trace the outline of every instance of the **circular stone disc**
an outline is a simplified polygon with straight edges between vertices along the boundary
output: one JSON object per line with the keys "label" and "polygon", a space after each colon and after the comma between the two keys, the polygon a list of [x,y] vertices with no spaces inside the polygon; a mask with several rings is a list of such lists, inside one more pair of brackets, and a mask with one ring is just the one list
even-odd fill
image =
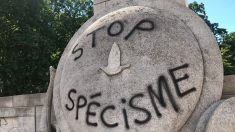
{"label": "circular stone disc", "polygon": [[195,132],[204,132],[206,128],[208,122],[210,118],[213,113],[217,108],[223,101],[222,99],[221,101],[219,101],[210,106],[202,115],[200,118],[198,123],[197,123]]}
{"label": "circular stone disc", "polygon": [[[212,104],[220,100],[221,98],[223,86],[223,78],[224,76],[222,59],[220,51],[218,45],[215,40],[215,38],[210,29],[204,21],[196,14],[193,11],[186,7],[176,3],[175,1],[169,0],[130,0],[124,0],[120,2],[120,0],[113,0],[108,2],[104,10],[101,11],[93,17],[96,19],[103,15],[118,9],[130,6],[137,6],[135,5],[141,6],[150,7],[154,9],[163,10],[172,13],[180,19],[190,28],[197,39],[199,43],[202,53],[204,65],[204,75],[203,88],[201,94],[200,99],[194,111],[191,115],[187,122],[180,131],[194,132],[198,121],[204,111]],[[88,21],[86,27],[92,22]],[[73,44],[70,43],[68,47],[69,47]]]}
{"label": "circular stone disc", "polygon": [[234,132],[235,130],[235,98],[231,98],[222,102],[216,109],[213,113],[209,120],[208,124],[207,122],[206,132]]}
{"label": "circular stone disc", "polygon": [[69,43],[73,43],[71,47],[66,49],[65,63],[63,61],[61,72],[56,74],[56,80],[55,87],[57,91],[54,95],[56,112],[59,124],[65,124],[67,128],[63,126],[62,131],[68,129],[72,131],[127,131],[178,131],[185,123],[194,110],[200,97],[202,91],[204,70],[203,64],[202,53],[198,42],[191,30],[178,18],[171,13],[144,7],[137,7],[132,7],[124,8],[108,14],[94,22],[87,28],[75,39]]}

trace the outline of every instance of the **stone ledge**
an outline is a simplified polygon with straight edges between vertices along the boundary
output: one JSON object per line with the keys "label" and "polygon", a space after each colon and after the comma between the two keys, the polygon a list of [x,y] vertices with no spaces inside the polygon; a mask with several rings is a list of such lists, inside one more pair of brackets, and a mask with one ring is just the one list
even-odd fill
{"label": "stone ledge", "polygon": [[17,107],[23,107],[38,106],[42,106],[45,100],[45,93],[40,93],[38,94],[34,94],[22,95],[12,96],[4,97],[0,97],[0,108]]}
{"label": "stone ledge", "polygon": [[235,75],[228,75],[230,76],[225,76],[224,78],[224,82],[223,95],[235,95]]}
{"label": "stone ledge", "polygon": [[38,106],[43,105],[43,104],[45,100],[45,93],[41,93],[37,94],[33,94],[25,95],[13,96],[13,106],[16,107],[21,107]]}
{"label": "stone ledge", "polygon": [[35,108],[33,107],[14,107],[12,108],[0,108],[0,118],[2,117],[6,118],[11,117],[25,117],[34,116],[35,114]]}

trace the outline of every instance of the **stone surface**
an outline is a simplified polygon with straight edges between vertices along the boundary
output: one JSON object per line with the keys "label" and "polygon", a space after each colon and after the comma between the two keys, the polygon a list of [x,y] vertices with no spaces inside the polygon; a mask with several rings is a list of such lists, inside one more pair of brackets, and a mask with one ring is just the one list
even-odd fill
{"label": "stone surface", "polygon": [[[99,46],[98,50],[90,51],[86,51],[86,57],[85,54],[85,49],[83,55],[79,60],[79,62],[75,65],[72,63],[74,58],[71,56],[80,57],[82,51],[79,50],[80,46],[90,46],[90,50],[92,49],[91,42],[92,44],[91,38],[83,37],[85,33],[89,33],[89,30],[93,30],[97,27],[99,27],[99,23],[95,27],[95,23],[92,27],[91,25],[88,30],[84,30],[89,27],[88,26],[94,22],[107,11],[110,12],[119,8],[132,5],[142,5],[151,7],[156,9],[160,9],[170,11],[170,13],[177,14],[183,22],[184,24],[181,25],[182,28],[185,23],[190,27],[196,37],[194,39],[199,41],[199,44],[191,44],[194,45],[199,45],[201,49],[202,54],[204,58],[203,61],[205,79],[203,81],[203,90],[202,95],[200,98],[200,103],[198,103],[199,107],[195,111],[193,114],[194,118],[188,121],[191,123],[195,123],[199,118],[201,113],[212,103],[220,98],[222,89],[222,72],[221,58],[218,51],[218,47],[216,47],[216,44],[208,28],[199,18],[194,16],[193,13],[181,7],[177,7],[176,4],[159,1],[154,2],[146,1],[142,2],[140,1],[130,2],[129,0],[127,5],[125,2],[116,4],[115,3],[116,7],[113,6],[112,9],[108,9],[99,15],[95,16],[89,21],[74,35],[66,49],[58,67],[56,80],[57,84],[55,84],[55,102],[57,110],[55,109],[57,117],[61,123],[65,126],[62,130],[66,130],[75,124],[75,121],[71,121],[71,118],[75,118],[76,112],[74,107],[72,112],[66,111],[65,104],[72,106],[72,101],[68,99],[68,93],[71,87],[79,91],[78,93],[84,94],[88,96],[92,90],[97,90],[101,89],[99,82],[94,86],[92,86],[92,83],[88,83],[84,87],[82,82],[88,81],[89,79],[93,80],[90,82],[95,82],[95,80],[90,77],[85,77],[87,75],[83,73],[88,71],[87,67],[93,68],[97,66],[95,65],[105,66],[107,65],[108,55],[110,51],[112,44],[106,45],[107,41],[112,42],[117,40],[117,43],[122,45],[123,43],[119,41],[123,41],[123,39],[135,24],[132,26],[127,26],[122,34],[117,37],[111,37],[114,39],[105,40],[106,38],[102,37],[106,34],[103,30],[98,34],[96,34],[96,38],[101,39],[97,41],[97,48]],[[184,122],[187,120],[187,116],[189,116],[190,111],[189,109],[189,113],[181,114],[185,116],[181,121],[183,122],[178,122],[173,124],[178,130]],[[98,62],[94,60],[90,61],[87,58],[87,63],[84,63],[85,58],[94,56],[92,55],[95,54],[101,58],[102,62]],[[124,55],[123,60],[124,60],[123,64],[128,64],[129,60],[134,61],[134,59],[130,59],[126,58],[125,51],[121,54]],[[100,25],[101,26],[107,23],[105,30],[109,27],[110,23],[107,21],[112,21],[103,19]],[[102,76],[102,71],[95,72],[95,70],[90,70],[89,74],[92,75],[101,74]],[[121,76],[128,76],[129,73],[130,75],[131,67],[130,70],[124,70]],[[77,56],[72,55],[71,53],[77,42],[81,42],[79,46],[77,46],[74,50]],[[79,94],[73,93],[71,99],[76,101]],[[132,91],[134,91],[129,88],[130,90],[124,92],[120,95],[130,94],[129,99]],[[212,85],[216,87],[213,87],[213,92],[216,91],[214,94],[215,96],[208,95],[212,90],[210,87]],[[82,117],[83,119],[76,121],[78,122],[82,122],[86,128],[85,119],[86,118]],[[200,31],[198,29],[200,28],[193,28],[191,23],[201,26]],[[73,72],[69,72],[68,67],[74,67]],[[212,58],[214,59],[207,60],[212,54],[216,59]],[[109,96],[105,98],[110,101],[107,102],[112,102],[112,99],[107,98],[113,98]],[[85,106],[79,113],[84,113],[86,108]],[[95,123],[98,119],[98,123],[102,122],[98,118],[94,118]],[[121,100],[116,97],[115,92],[110,94],[119,100]],[[139,38],[140,42],[144,42],[146,39]],[[197,102],[197,97],[189,96],[195,99],[194,103]],[[127,48],[120,46],[122,52]],[[148,62],[148,60],[150,57],[144,58],[142,59]],[[188,125],[187,129],[193,129],[191,125]],[[101,55],[99,49],[102,47],[103,51]],[[172,17],[173,20],[178,18],[174,18],[174,15],[167,15]],[[125,84],[116,83],[120,86],[125,86]],[[140,49],[139,53],[142,53],[144,57],[144,53]],[[126,17],[119,15],[123,18],[118,18],[121,20]],[[180,10],[173,13],[176,8]],[[189,20],[188,18],[194,18],[193,20]],[[87,43],[85,39],[90,39]],[[82,45],[83,41],[87,45]],[[110,49],[103,49],[108,47],[109,45]],[[155,55],[150,50],[147,51]],[[191,110],[195,109],[192,105]],[[101,77],[103,78],[105,79],[106,75]],[[99,111],[96,116],[99,117]],[[69,122],[68,119],[64,119],[68,117],[70,120]],[[113,33],[117,33],[114,29]],[[102,40],[102,43],[98,43],[98,42]],[[211,68],[212,63],[213,65],[214,68]],[[145,81],[149,79],[145,77]],[[62,111],[58,110],[62,107]],[[137,23],[134,19],[133,22]],[[115,120],[120,118],[116,117]],[[112,20],[116,20],[114,17]],[[81,37],[75,37],[79,35]],[[152,38],[158,38],[157,36]],[[148,70],[148,67],[144,68]],[[138,82],[138,86],[142,86],[139,84]],[[84,91],[90,91],[88,92],[82,92]],[[200,90],[199,92],[196,94],[200,94]],[[101,90],[104,91],[109,91],[107,90]],[[136,44],[135,42],[131,44]],[[132,126],[134,124],[132,121]],[[168,128],[169,130],[173,128]],[[98,77],[95,78],[98,80]],[[155,5],[159,4],[159,6]],[[127,21],[125,24],[129,22]],[[80,74],[77,72],[81,72]],[[206,101],[202,100],[206,99]],[[172,111],[169,113],[173,113]],[[171,7],[174,6],[174,8]],[[72,59],[69,58],[72,57]],[[158,74],[155,75],[158,76]],[[123,83],[124,82],[122,78]],[[79,88],[76,87],[79,86]],[[135,90],[138,91],[138,89]]]}
{"label": "stone surface", "polygon": [[[73,88],[77,90],[77,94],[73,93],[71,99],[73,99],[76,107],[76,101],[79,94],[86,94],[86,99],[92,88],[85,88],[78,84],[87,81],[91,78],[86,77],[87,74],[83,74],[79,75],[75,69],[79,67],[81,68],[80,72],[85,73],[86,71],[85,66],[90,68],[98,66],[107,66],[108,55],[109,55],[113,41],[117,42],[120,46],[123,64],[129,64],[129,60],[134,61],[134,59],[127,59],[127,53],[122,53],[123,49],[127,49],[122,47],[124,38],[137,22],[133,19],[134,25],[125,27],[123,33],[113,37],[107,40],[102,36],[106,35],[102,28],[96,36],[102,43],[97,43],[96,48],[97,50],[93,52],[84,50],[83,56],[77,60],[80,62],[75,66],[71,60],[80,57],[82,51],[79,46],[88,46],[92,47],[91,34],[84,38],[86,32],[95,28],[94,24],[100,17],[105,18],[105,15],[113,11],[126,7],[139,5],[149,7],[164,14],[165,12],[169,13],[168,18],[172,16],[172,21],[177,20],[181,20],[183,29],[189,28],[198,43],[199,48],[203,59],[203,75],[199,78],[203,79],[201,96],[196,108],[191,115],[186,124],[182,129],[182,131],[194,131],[199,118],[204,111],[213,103],[220,99],[222,91],[223,81],[223,70],[221,56],[217,45],[207,25],[196,15],[187,8],[169,1],[153,0],[142,1],[138,0],[132,1],[121,1],[113,0],[109,1],[111,6],[98,13],[79,29],[69,43],[61,59],[58,67],[55,81],[54,98],[56,116],[62,131],[68,131],[75,122],[70,119],[74,119],[76,114],[75,108],[70,112],[66,111],[65,106],[67,102],[70,107],[72,106],[72,101],[68,99],[68,90],[72,84]],[[83,63],[84,57],[85,55],[91,57],[95,54],[101,58],[102,62],[98,62],[92,66],[93,62],[88,59],[87,65]],[[179,122],[175,121],[172,126],[176,127],[176,130],[180,128],[186,121],[187,116],[186,115],[190,113],[190,110],[187,114],[183,113],[184,119]],[[125,70],[121,73],[121,77],[127,77],[131,72],[132,65],[130,70]],[[72,50],[78,42],[82,42],[74,50],[74,57],[68,61],[68,58],[72,56]],[[100,125],[99,114],[103,107],[101,109],[93,119],[92,121],[97,121]],[[123,96],[134,91],[130,88],[128,91],[120,90]],[[106,99],[112,98],[114,98],[120,102],[119,98],[115,97],[115,94],[111,93]],[[75,67],[74,74],[65,70],[69,67]],[[94,72],[94,70],[88,73],[92,75],[102,74],[102,71]],[[106,20],[103,19],[100,25],[107,23],[107,26],[104,30],[106,30],[110,23]],[[84,113],[86,110],[87,106],[80,109],[79,113]],[[140,42],[144,42],[147,40],[139,37]],[[88,86],[97,81],[92,80],[91,83],[85,84]],[[148,69],[148,63],[146,63],[142,66]],[[101,88],[97,82],[95,89]],[[172,83],[169,79],[171,89],[174,88]],[[87,39],[89,40],[86,45],[82,45]],[[173,110],[168,99],[168,106],[170,105],[171,111]],[[85,124],[85,117],[82,117],[83,124]],[[107,81],[115,81],[115,79],[107,79]],[[102,54],[97,51],[104,49]],[[109,46],[106,44],[106,40],[110,42]],[[148,56],[142,60],[148,61]],[[166,124],[170,122],[170,117],[167,120]],[[82,76],[78,78],[74,80],[75,76]],[[192,110],[193,110],[194,106],[187,108]],[[122,20],[126,17],[121,17],[118,19]],[[128,48],[132,48],[133,46],[129,44]],[[152,54],[151,47],[148,52]],[[159,119],[155,117],[150,121]],[[143,34],[137,31],[138,36],[139,35]],[[144,50],[140,50],[139,53],[143,53]],[[140,119],[147,116],[142,115]],[[172,128],[166,128],[166,130],[170,130]],[[152,38],[159,39],[156,36]],[[122,80],[121,84],[126,82]],[[197,97],[191,97],[197,100]],[[111,33],[119,33],[114,31]],[[129,98],[134,95],[132,93]],[[93,28],[88,26],[93,25]],[[186,51],[182,50],[183,54]],[[116,119],[116,116],[111,118]],[[191,55],[188,53],[187,57]],[[66,84],[71,83],[70,86]],[[78,89],[81,88],[82,92]],[[157,72],[156,76],[159,76]],[[107,76],[101,76],[104,78]],[[144,79],[149,80],[146,77]],[[108,102],[112,102],[112,99]],[[133,120],[131,125],[133,126]],[[128,23],[128,21],[123,23]],[[95,62],[99,60],[94,60]],[[196,102],[195,100],[192,104]],[[169,113],[174,113],[174,111]],[[183,33],[178,35],[182,35]]]}
{"label": "stone surface", "polygon": [[[94,4],[94,14],[98,14],[98,13],[103,11],[107,8],[114,6],[112,5],[113,1],[116,2],[118,1],[116,0],[117,1],[113,0],[93,0]],[[168,1],[177,3],[181,5],[186,7],[187,5],[187,1],[185,0],[168,0]],[[125,2],[129,0],[127,0],[118,0],[121,2]]]}
{"label": "stone surface", "polygon": [[124,70],[128,68],[130,68],[130,64],[128,64],[121,66],[121,55],[119,46],[115,43],[114,43],[110,51],[108,59],[108,65],[105,67],[102,66],[100,69],[103,70],[104,73],[109,76],[113,76],[118,74],[120,73]]}
{"label": "stone surface", "polygon": [[[31,132],[35,131],[34,126],[34,122],[32,117],[11,117],[7,118],[0,118],[0,123],[1,123],[0,127],[0,131],[3,132]],[[22,124],[22,120],[24,120],[24,124]]]}
{"label": "stone surface", "polygon": [[18,107],[29,106],[42,105],[44,103],[45,99],[45,94],[43,93],[39,94],[41,93],[37,94],[22,95],[14,96],[13,99],[13,103],[14,107]]}
{"label": "stone surface", "polygon": [[34,116],[34,107],[17,107],[15,108],[0,108],[0,117],[15,117],[22,116],[20,117],[25,116]]}
{"label": "stone surface", "polygon": [[229,75],[224,77],[224,81],[223,92],[222,99],[227,99],[233,97],[235,97],[235,82],[234,84],[235,80],[235,75]]}
{"label": "stone surface", "polygon": [[35,124],[34,109],[30,108],[0,108],[0,132],[34,132],[35,130]]}
{"label": "stone surface", "polygon": [[210,106],[203,114],[199,120],[198,125],[197,123],[196,128],[195,132],[205,132],[207,124],[211,116],[215,110],[223,101],[221,101],[223,100],[219,101]]}
{"label": "stone surface", "polygon": [[206,128],[206,132],[234,132],[235,130],[235,99],[234,97],[226,100],[222,103],[217,108],[213,113],[212,116],[211,116]]}
{"label": "stone surface", "polygon": [[[98,129],[100,131],[124,131],[130,129],[124,122],[122,109],[126,107],[128,122],[131,131],[154,131],[158,129],[160,131],[168,131],[179,130],[194,110],[201,93],[203,78],[203,62],[200,49],[196,39],[188,28],[183,22],[167,12],[151,10],[151,8],[139,7],[128,7],[109,14],[98,20],[88,28],[78,40],[78,45],[74,43],[74,51],[82,47],[83,51],[75,54],[70,54],[67,59],[66,66],[63,71],[63,77],[60,84],[62,88],[60,93],[61,97],[61,102],[65,107],[60,108],[66,116],[68,122],[73,130],[88,131],[94,131]],[[76,114],[76,107],[72,108],[71,103],[77,103],[77,97],[85,96],[87,101],[89,96],[100,92],[102,96],[95,99],[101,105],[96,112],[97,116],[93,117],[95,122],[97,122],[97,128],[86,123],[86,116],[81,116],[86,114],[88,107],[85,107],[78,112],[79,120],[75,120]],[[155,91],[161,89],[158,83],[168,83],[169,87],[169,98],[172,98],[171,102],[164,97],[168,107],[164,109],[158,101],[154,102],[157,106],[160,113],[165,116],[157,117],[161,114],[156,115],[154,107],[151,103],[151,97],[148,93],[148,85],[152,85]],[[169,71],[176,68],[174,73],[177,79],[185,77],[184,81],[180,81],[178,89],[184,93],[192,91],[184,96],[177,95]],[[102,113],[109,105],[114,106],[113,112],[105,112],[105,118],[110,122],[117,122],[118,126],[113,127],[113,129],[109,128],[102,119]],[[96,46],[92,48],[92,37],[87,35],[95,30],[103,28],[97,32],[95,42]],[[122,65],[132,65],[127,69],[121,70],[120,57],[120,52],[117,43],[122,53],[121,56]],[[132,98],[136,100],[132,102],[138,109],[127,105]],[[99,67],[107,66],[106,70],[101,71]],[[77,94],[70,94],[73,89],[77,90]],[[128,102],[124,104],[120,103],[123,98]],[[74,60],[80,53],[83,53],[79,59]],[[113,34],[117,34],[123,30],[120,35],[112,36]],[[135,120],[140,120],[141,123],[135,123]],[[94,100],[90,99],[86,106]],[[69,100],[70,96],[72,96],[73,101]],[[137,25],[139,29],[134,29]],[[175,105],[173,109],[170,105]],[[163,82],[165,78],[167,82]],[[159,95],[163,93],[158,92]]]}
{"label": "stone surface", "polygon": [[109,1],[111,0],[95,0],[93,1],[94,5],[95,5]]}
{"label": "stone surface", "polygon": [[18,96],[0,97],[0,132],[46,132],[44,131],[40,131],[38,126],[40,122],[41,118],[41,111],[45,94],[43,93],[39,94],[22,95]]}
{"label": "stone surface", "polygon": [[233,75],[227,75],[229,76],[225,76],[224,81],[223,95],[235,95],[235,82],[234,84],[235,80],[235,76]]}
{"label": "stone surface", "polygon": [[234,97],[235,97],[235,95],[228,95],[224,94],[226,95],[222,95],[221,99],[228,99]]}
{"label": "stone surface", "polygon": [[[196,109],[186,124],[182,129],[182,131],[194,131],[195,129],[195,125],[203,112],[212,104],[220,99],[222,93],[223,81],[223,68],[221,56],[213,35],[210,30],[207,26],[198,16],[188,9],[184,8],[166,0],[166,1],[157,0],[137,1],[139,0],[133,1],[127,1],[121,2],[117,0],[113,0],[109,9],[107,9],[102,12],[99,13],[101,14],[105,14],[105,12],[110,12],[119,8],[120,8],[133,5],[139,5],[146,6],[163,10],[166,10],[172,13],[177,16],[189,26],[194,34],[198,40],[200,44],[204,58],[204,66],[205,70],[204,75],[205,75],[204,80],[204,86],[200,100]],[[100,16],[95,16],[98,17]]]}
{"label": "stone surface", "polygon": [[0,97],[0,108],[5,107],[12,107],[13,106],[12,99],[13,101],[13,97],[11,96],[7,97]]}
{"label": "stone surface", "polygon": [[43,111],[43,108],[45,107],[41,106],[36,106],[36,107],[35,111],[36,110],[35,114],[36,112],[35,118],[36,122],[35,126],[36,128],[36,132],[45,132],[45,127],[47,126],[43,126],[41,125],[45,125],[45,123],[42,123],[42,119],[43,121],[42,116],[46,111]]}
{"label": "stone surface", "polygon": [[184,6],[187,6],[187,1],[185,0],[174,0],[174,1],[179,3],[180,4]]}
{"label": "stone surface", "polygon": [[[206,112],[204,112],[197,125],[197,131],[200,132],[205,131],[206,126],[209,119],[211,115],[214,111],[214,109],[223,101],[218,101],[220,102],[217,102],[208,108]],[[234,75],[228,75],[230,76],[225,76],[224,81],[224,86],[223,91],[227,91],[231,89],[233,89],[235,88],[233,85],[234,81],[233,81],[235,77]],[[36,107],[36,117],[35,115],[36,120],[35,124],[36,130],[36,132],[43,132],[45,131],[41,130],[39,125],[41,120],[41,118],[42,106],[37,106]],[[10,96],[8,97],[0,97],[0,108],[7,107],[13,107],[12,103],[12,99],[16,97],[14,96]],[[7,126],[6,127],[7,123],[10,124],[12,123],[13,119],[12,117],[5,118],[1,117],[1,123],[0,132],[2,131],[4,132],[5,129],[9,129],[9,125]],[[234,97],[234,95],[228,95],[228,93],[227,92],[223,92],[223,98],[227,98]],[[53,116],[53,118],[53,124],[57,124]],[[27,127],[31,124],[26,124],[25,128],[26,127]],[[39,96],[34,96],[37,100]],[[35,102],[39,102],[37,101],[32,101]],[[25,95],[23,96],[27,96],[29,95]],[[29,99],[29,98],[25,98],[25,99]],[[32,98],[30,99],[34,99],[35,98]],[[33,105],[31,104],[30,104],[31,106]],[[7,122],[5,120],[6,118]],[[24,103],[19,103],[22,104]],[[42,95],[41,97],[43,97]],[[40,98],[39,100],[41,100]],[[38,103],[36,104],[38,105]],[[41,103],[40,105],[42,105]],[[53,111],[52,113],[54,113]],[[234,90],[231,90],[232,91]],[[25,105],[24,106],[25,108]]]}
{"label": "stone surface", "polygon": [[17,107],[24,107],[28,106],[26,107],[35,106],[39,106],[43,105],[45,98],[45,93],[40,93],[36,94],[32,94],[22,95],[12,96],[4,97],[0,97],[0,108]]}

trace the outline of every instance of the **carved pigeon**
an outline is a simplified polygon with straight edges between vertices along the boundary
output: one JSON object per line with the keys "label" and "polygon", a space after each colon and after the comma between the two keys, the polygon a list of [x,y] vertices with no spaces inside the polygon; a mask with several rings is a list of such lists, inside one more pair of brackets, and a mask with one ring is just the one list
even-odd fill
{"label": "carved pigeon", "polygon": [[122,72],[125,68],[126,69],[130,67],[130,64],[129,64],[122,66],[121,65],[121,55],[120,50],[117,44],[115,43],[114,43],[111,49],[108,60],[108,66],[104,67],[101,67],[101,68],[107,75],[112,76]]}

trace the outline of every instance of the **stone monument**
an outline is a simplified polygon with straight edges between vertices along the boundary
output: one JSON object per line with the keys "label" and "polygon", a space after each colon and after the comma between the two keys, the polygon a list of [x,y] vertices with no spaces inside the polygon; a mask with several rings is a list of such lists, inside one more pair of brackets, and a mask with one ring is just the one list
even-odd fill
{"label": "stone monument", "polygon": [[205,23],[195,14],[187,8],[184,0],[179,0],[175,1],[169,0],[94,0],[95,15],[82,26],[75,34],[67,46],[60,60],[56,73],[53,88],[53,103],[58,130],[62,132],[91,132],[95,131],[102,132],[121,132],[128,131],[133,132],[137,131],[154,132],[195,131],[200,117],[207,108],[221,98],[223,83],[223,68],[220,52],[212,33]]}

